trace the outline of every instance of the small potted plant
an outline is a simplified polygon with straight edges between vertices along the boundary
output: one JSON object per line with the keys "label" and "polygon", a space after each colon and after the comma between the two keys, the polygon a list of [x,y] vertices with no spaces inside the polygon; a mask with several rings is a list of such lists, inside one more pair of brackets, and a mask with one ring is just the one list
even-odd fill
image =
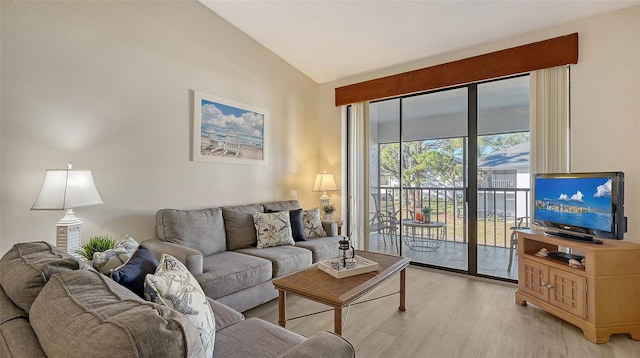
{"label": "small potted plant", "polygon": [[86,242],[84,242],[76,252],[85,258],[89,261],[93,260],[93,256],[95,252],[103,252],[114,248],[116,244],[115,240],[110,237],[104,236],[93,236]]}
{"label": "small potted plant", "polygon": [[322,209],[325,214],[325,220],[331,221],[332,220],[332,216],[333,214],[336,210],[335,206],[332,204],[327,204],[329,205],[324,205]]}
{"label": "small potted plant", "polygon": [[432,220],[430,220],[431,212],[432,211],[430,207],[431,206],[424,206],[421,211],[424,216],[424,222],[428,223]]}

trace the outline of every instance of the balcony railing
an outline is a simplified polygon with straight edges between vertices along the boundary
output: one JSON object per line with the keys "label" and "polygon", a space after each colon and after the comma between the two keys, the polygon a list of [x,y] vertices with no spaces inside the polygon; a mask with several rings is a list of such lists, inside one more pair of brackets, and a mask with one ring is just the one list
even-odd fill
{"label": "balcony railing", "polygon": [[[468,210],[464,201],[464,195],[465,189],[453,187],[405,187],[402,191],[396,187],[371,188],[373,197],[377,198],[377,209],[395,213],[397,217],[403,219],[412,218],[413,213],[420,212],[422,207],[427,206],[431,207],[432,211],[430,220],[445,223],[447,232],[445,240],[464,243],[468,242],[465,218]],[[530,188],[496,188],[478,187],[477,225],[477,243],[483,245],[508,248],[511,228],[515,226],[517,218],[529,216]],[[377,210],[372,206],[371,211]]]}
{"label": "balcony railing", "polygon": [[517,186],[517,181],[515,180],[496,179],[492,179],[490,180],[480,180],[478,181],[478,185],[479,187],[490,188],[516,188]]}

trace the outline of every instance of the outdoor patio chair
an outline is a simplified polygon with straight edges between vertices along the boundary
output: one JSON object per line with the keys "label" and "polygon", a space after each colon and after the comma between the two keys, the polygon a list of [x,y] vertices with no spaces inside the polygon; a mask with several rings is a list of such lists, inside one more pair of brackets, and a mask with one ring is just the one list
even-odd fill
{"label": "outdoor patio chair", "polygon": [[415,220],[415,212],[410,209],[404,208],[399,210],[395,213],[396,223],[399,224],[401,220]]}
{"label": "outdoor patio chair", "polygon": [[386,248],[386,237],[390,236],[392,245],[396,234],[398,222],[396,218],[395,203],[393,196],[385,192],[380,193],[371,193],[371,200],[370,202],[375,210],[372,214],[370,221],[370,232],[377,232],[383,235],[383,241]]}
{"label": "outdoor patio chair", "polygon": [[396,231],[397,228],[396,223],[395,215],[394,215],[387,211],[377,211],[371,219],[369,223],[369,232],[376,232],[382,234],[384,244],[386,248],[386,237],[389,236],[392,246],[394,243],[394,237],[397,238]]}
{"label": "outdoor patio chair", "polygon": [[517,247],[518,243],[516,231],[514,230],[523,229],[527,229],[529,225],[529,217],[525,216],[526,217],[522,217],[516,218],[516,226],[510,227],[512,231],[510,239],[510,250],[509,257],[508,272],[510,272],[512,267],[513,257],[514,251]]}

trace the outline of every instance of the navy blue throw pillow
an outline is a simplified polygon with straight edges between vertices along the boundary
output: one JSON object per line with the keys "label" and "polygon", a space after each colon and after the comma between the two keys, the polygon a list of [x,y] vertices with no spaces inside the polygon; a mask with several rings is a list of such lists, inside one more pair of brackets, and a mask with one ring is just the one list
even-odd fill
{"label": "navy blue throw pillow", "polygon": [[144,298],[144,283],[146,275],[155,273],[159,262],[148,248],[141,244],[129,260],[123,265],[113,270],[112,276],[113,280],[124,286],[142,298]]}
{"label": "navy blue throw pillow", "polygon": [[[293,240],[297,242],[300,241],[306,241],[304,230],[303,215],[303,209],[292,209],[294,210],[289,210],[290,222]],[[277,210],[271,210],[267,209],[266,212],[269,213],[277,212]]]}
{"label": "navy blue throw pillow", "polygon": [[303,209],[298,209],[294,210],[289,210],[290,215],[290,219],[292,234],[294,241],[306,241],[304,230],[303,215]]}

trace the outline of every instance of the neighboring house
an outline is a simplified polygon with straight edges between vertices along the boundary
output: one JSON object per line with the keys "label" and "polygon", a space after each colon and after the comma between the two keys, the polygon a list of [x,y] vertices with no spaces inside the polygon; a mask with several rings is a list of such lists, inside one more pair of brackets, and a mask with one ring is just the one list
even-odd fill
{"label": "neighboring house", "polygon": [[494,215],[500,217],[513,218],[527,215],[530,202],[530,143],[527,141],[502,150],[496,151],[478,159],[478,216],[489,216]]}

